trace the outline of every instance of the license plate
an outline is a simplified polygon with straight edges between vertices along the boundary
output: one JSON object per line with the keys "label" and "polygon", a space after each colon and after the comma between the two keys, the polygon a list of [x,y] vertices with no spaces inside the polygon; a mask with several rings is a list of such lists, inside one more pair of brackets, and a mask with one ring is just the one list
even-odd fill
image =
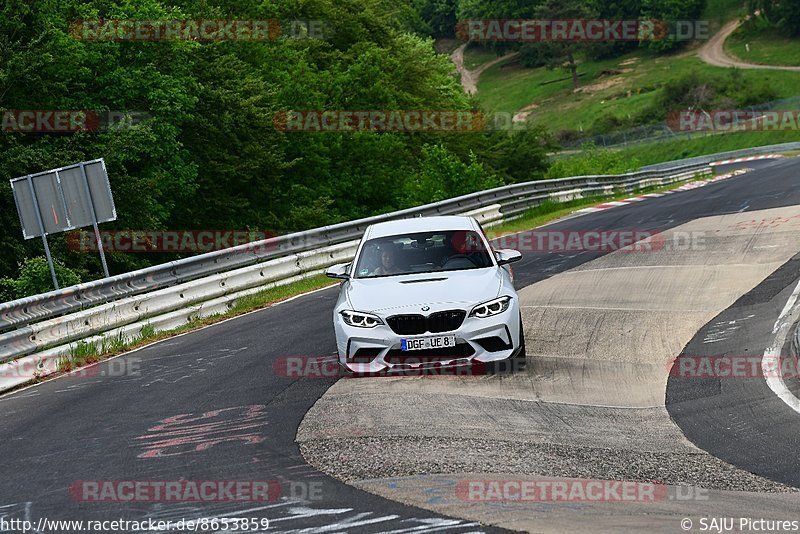
{"label": "license plate", "polygon": [[455,346],[456,342],[455,335],[450,335],[446,336],[436,336],[419,338],[401,339],[401,350],[406,351],[448,348]]}

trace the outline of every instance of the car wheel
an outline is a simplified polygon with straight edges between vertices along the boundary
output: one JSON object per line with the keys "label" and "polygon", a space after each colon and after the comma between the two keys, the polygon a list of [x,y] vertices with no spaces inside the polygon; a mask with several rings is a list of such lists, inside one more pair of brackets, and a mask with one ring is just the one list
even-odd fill
{"label": "car wheel", "polygon": [[520,346],[518,350],[513,357],[516,361],[525,362],[527,358],[524,333],[522,320],[520,314],[519,326],[520,340],[519,338]]}

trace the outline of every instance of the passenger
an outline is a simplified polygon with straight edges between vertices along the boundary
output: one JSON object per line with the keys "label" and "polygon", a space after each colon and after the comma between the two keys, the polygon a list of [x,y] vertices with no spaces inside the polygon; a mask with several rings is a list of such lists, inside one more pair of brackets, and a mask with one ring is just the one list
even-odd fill
{"label": "passenger", "polygon": [[400,269],[396,266],[396,253],[390,249],[384,249],[381,255],[381,265],[371,273],[375,276],[380,276],[400,273]]}

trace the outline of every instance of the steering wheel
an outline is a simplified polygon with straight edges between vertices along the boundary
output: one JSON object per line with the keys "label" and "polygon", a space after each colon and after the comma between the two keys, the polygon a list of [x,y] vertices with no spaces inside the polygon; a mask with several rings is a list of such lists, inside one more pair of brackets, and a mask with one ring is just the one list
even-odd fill
{"label": "steering wheel", "polygon": [[442,263],[442,269],[455,260],[465,259],[471,263],[473,267],[476,265],[472,259],[468,255],[464,254],[455,254],[450,256]]}

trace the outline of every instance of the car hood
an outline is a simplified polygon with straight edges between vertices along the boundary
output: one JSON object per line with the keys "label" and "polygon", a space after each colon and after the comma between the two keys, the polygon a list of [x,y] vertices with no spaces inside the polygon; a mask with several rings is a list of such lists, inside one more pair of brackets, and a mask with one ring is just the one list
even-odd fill
{"label": "car hood", "polygon": [[377,312],[413,306],[452,303],[478,304],[497,297],[503,285],[503,278],[498,268],[491,268],[457,271],[411,274],[377,278],[350,279],[346,297],[352,309],[365,312]]}

